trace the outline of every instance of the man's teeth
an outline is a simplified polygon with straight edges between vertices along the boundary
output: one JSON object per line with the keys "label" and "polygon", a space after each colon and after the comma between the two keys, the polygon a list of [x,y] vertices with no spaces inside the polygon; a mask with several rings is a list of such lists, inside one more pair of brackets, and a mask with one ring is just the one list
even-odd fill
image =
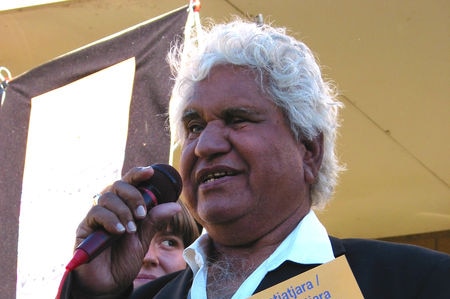
{"label": "man's teeth", "polygon": [[210,174],[209,174],[205,177],[203,181],[204,183],[211,182],[219,178],[223,177],[227,175],[231,175],[231,173],[229,172],[218,172]]}

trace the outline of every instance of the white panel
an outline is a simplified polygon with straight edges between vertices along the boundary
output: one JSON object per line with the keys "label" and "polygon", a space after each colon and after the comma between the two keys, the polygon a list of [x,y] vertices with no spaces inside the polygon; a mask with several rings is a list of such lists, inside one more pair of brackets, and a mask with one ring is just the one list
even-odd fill
{"label": "white panel", "polygon": [[27,145],[19,225],[18,264],[17,298],[54,298],[66,266],[72,255],[76,228],[92,204],[94,195],[107,185],[120,177],[124,156],[127,136],[129,112],[134,77],[135,59],[132,58],[118,64],[32,99],[32,105]]}

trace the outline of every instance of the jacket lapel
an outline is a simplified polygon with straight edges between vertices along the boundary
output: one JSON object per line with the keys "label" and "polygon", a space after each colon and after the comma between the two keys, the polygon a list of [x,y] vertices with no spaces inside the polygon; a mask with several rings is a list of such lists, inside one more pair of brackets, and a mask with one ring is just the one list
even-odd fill
{"label": "jacket lapel", "polygon": [[[254,293],[259,292],[285,280],[314,268],[321,264],[299,264],[289,261],[285,261],[281,266],[267,274],[258,286]],[[160,290],[153,298],[158,299],[167,299],[165,298],[178,299],[187,298],[187,295],[191,287],[193,278],[193,274],[189,267],[187,269],[177,273],[171,277],[176,276],[163,287]],[[345,249],[341,240],[333,237],[330,237],[331,244],[333,249],[334,256],[337,257],[345,254]]]}
{"label": "jacket lapel", "polygon": [[191,287],[193,278],[193,274],[189,267],[181,272],[172,280],[168,283],[152,298],[157,299],[165,299],[169,298],[174,299],[178,299],[187,298],[187,295]]}
{"label": "jacket lapel", "polygon": [[[289,261],[286,261],[276,269],[267,273],[267,274],[258,286],[254,293],[257,293],[263,290],[273,286],[286,280],[309,270],[320,265],[321,264],[300,264]],[[331,244],[333,249],[334,256],[337,257],[345,254],[345,249],[341,240],[333,237],[330,237]]]}

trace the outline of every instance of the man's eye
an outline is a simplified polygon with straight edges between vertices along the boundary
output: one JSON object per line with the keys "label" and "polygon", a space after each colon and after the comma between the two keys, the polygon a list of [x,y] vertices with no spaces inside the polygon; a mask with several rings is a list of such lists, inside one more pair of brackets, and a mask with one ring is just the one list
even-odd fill
{"label": "man's eye", "polygon": [[241,122],[245,122],[248,120],[241,117],[234,117],[230,119],[230,123],[234,124],[243,123]]}
{"label": "man's eye", "polygon": [[226,121],[227,125],[236,126],[240,127],[245,124],[250,122],[252,121],[248,118],[239,116],[234,116],[226,119]]}
{"label": "man's eye", "polygon": [[188,133],[192,133],[196,134],[201,132],[202,131],[204,127],[203,124],[201,124],[197,122],[192,122],[187,125],[187,129]]}

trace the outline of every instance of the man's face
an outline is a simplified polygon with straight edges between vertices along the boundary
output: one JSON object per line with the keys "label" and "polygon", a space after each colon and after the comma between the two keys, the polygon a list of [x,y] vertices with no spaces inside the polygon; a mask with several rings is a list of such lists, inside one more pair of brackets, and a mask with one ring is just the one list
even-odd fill
{"label": "man's face", "polygon": [[187,139],[182,146],[181,163],[181,173],[183,180],[183,194],[186,204],[193,215],[215,239],[219,234],[222,242],[240,244],[253,241],[268,233],[281,223],[291,217],[302,218],[310,209],[309,186],[304,177],[305,173],[303,159],[307,150],[303,144],[295,140],[282,113],[260,89],[256,82],[256,73],[245,68],[227,65],[214,67],[208,77],[195,85],[193,96],[187,101],[183,119]]}

